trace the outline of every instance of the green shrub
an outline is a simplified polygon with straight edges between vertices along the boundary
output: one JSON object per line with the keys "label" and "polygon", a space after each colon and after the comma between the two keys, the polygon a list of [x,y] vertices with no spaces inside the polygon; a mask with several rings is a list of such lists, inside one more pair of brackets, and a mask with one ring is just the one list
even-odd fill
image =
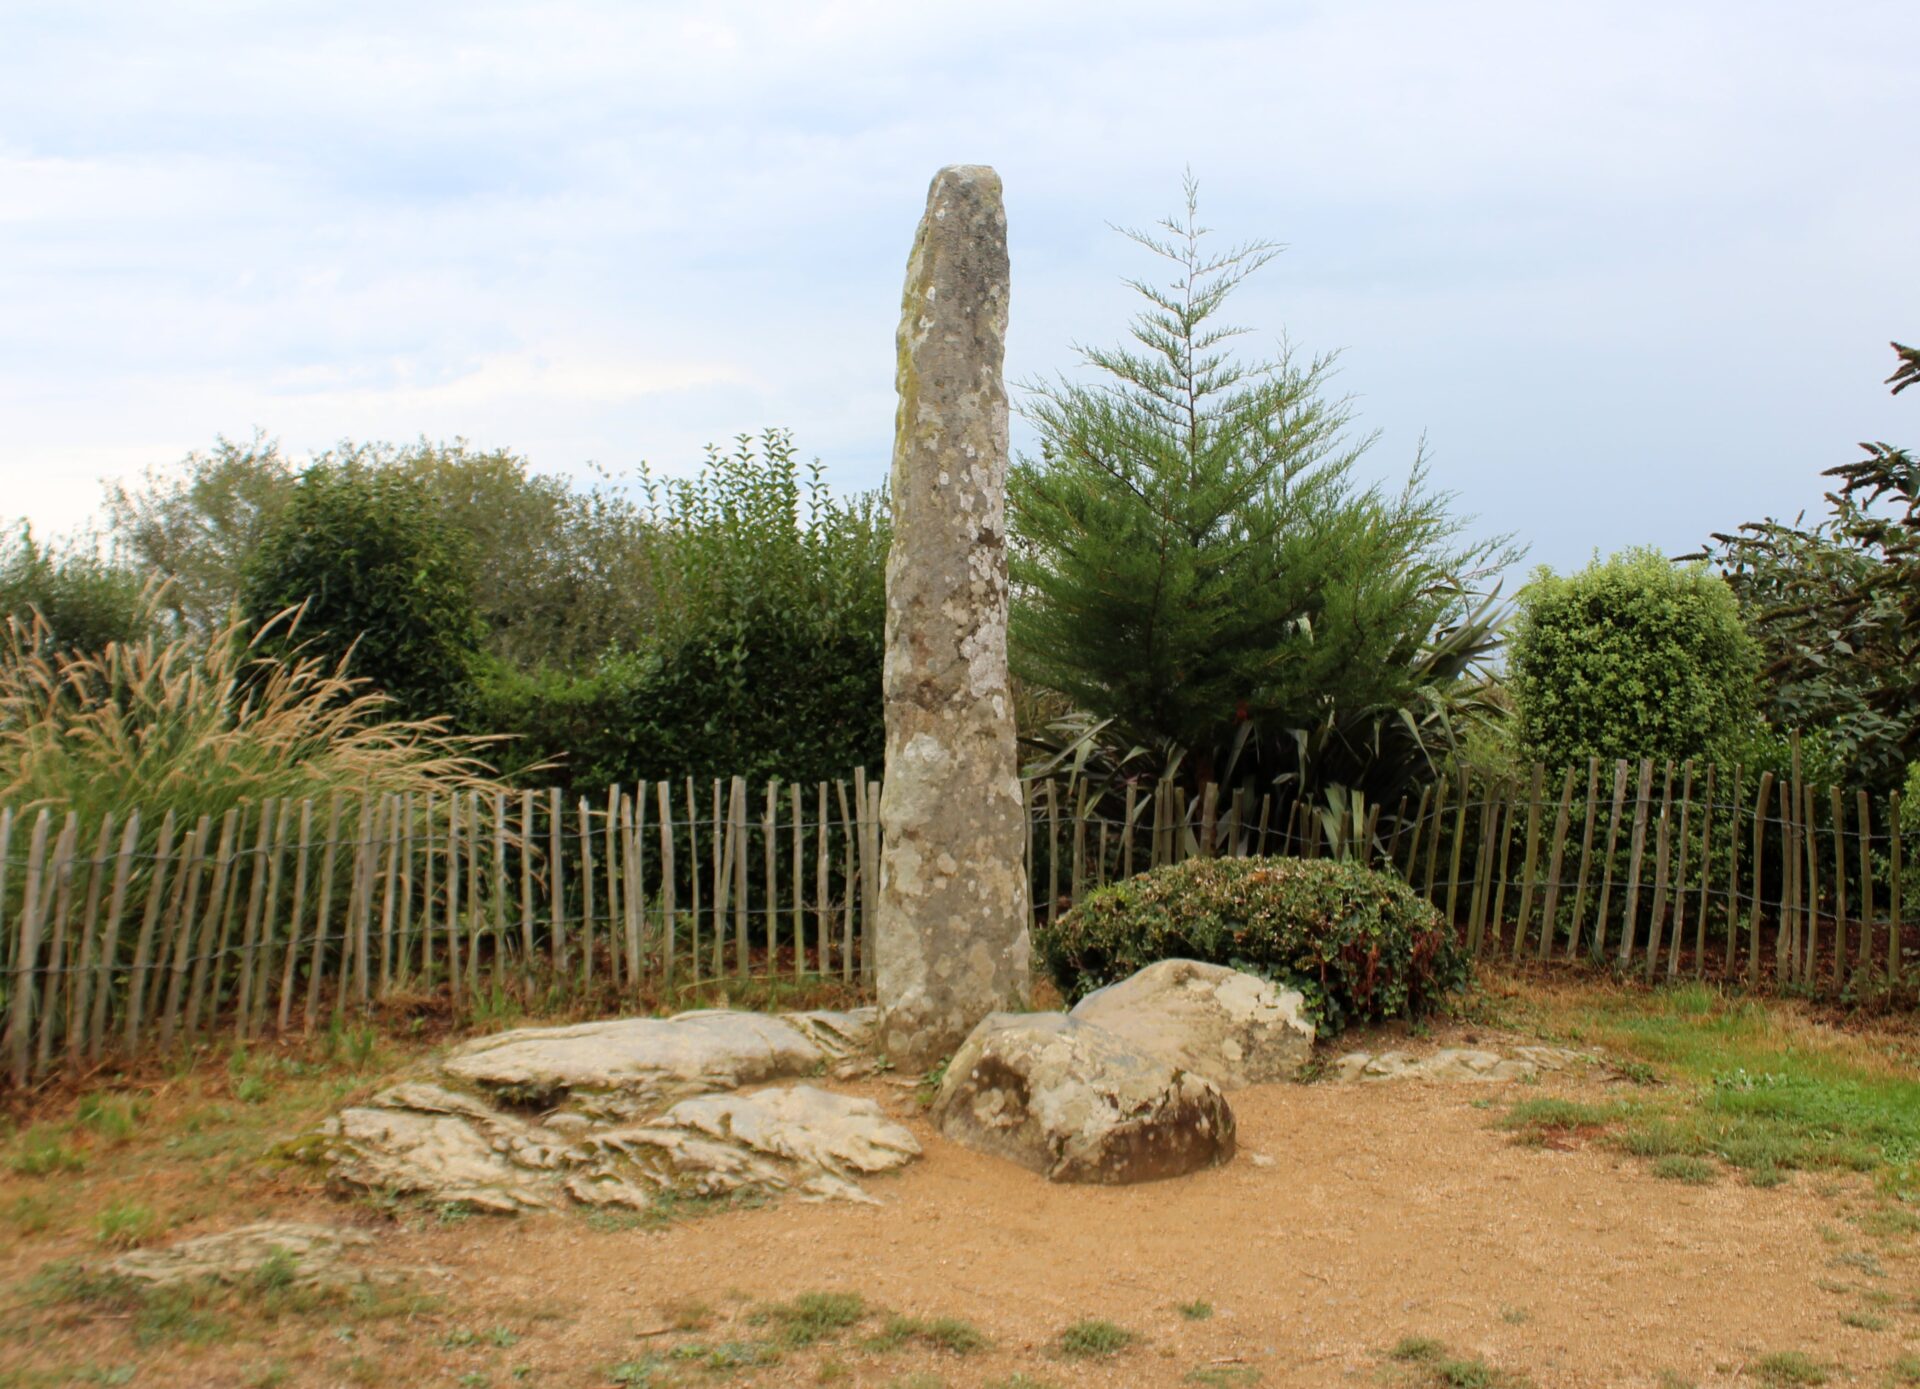
{"label": "green shrub", "polygon": [[1652,550],[1629,550],[1566,577],[1541,567],[1521,594],[1510,646],[1510,689],[1520,721],[1521,740],[1527,754],[1556,768],[1585,763],[1588,758],[1726,758],[1754,726],[1757,652],[1728,584],[1701,565],[1672,563]]}
{"label": "green shrub", "polygon": [[484,630],[473,601],[472,544],[437,515],[423,485],[396,471],[332,463],[309,467],[245,563],[241,606],[256,627],[263,627],[284,610],[304,608],[297,635],[313,652],[348,661],[352,675],[365,678],[394,701],[398,712],[414,718],[452,714],[462,707]]}
{"label": "green shrub", "polygon": [[0,627],[10,622],[22,630],[34,632],[42,654],[94,653],[114,641],[133,641],[154,628],[155,616],[144,596],[141,578],[135,571],[105,562],[78,545],[61,551],[35,540],[30,528],[24,527],[14,536],[0,536]]}
{"label": "green shrub", "polygon": [[1070,1000],[1131,975],[1157,959],[1189,958],[1242,968],[1301,990],[1318,1027],[1329,1035],[1353,1023],[1425,1013],[1447,991],[1465,983],[1470,965],[1436,910],[1396,877],[1339,860],[1257,859],[1196,859],[1154,870],[1091,893],[1078,906],[1035,932],[1035,945],[1048,970]]}

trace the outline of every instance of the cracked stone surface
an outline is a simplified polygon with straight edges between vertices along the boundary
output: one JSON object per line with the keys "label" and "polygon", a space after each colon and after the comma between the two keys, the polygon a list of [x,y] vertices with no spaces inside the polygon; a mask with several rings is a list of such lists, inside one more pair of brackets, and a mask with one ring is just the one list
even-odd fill
{"label": "cracked stone surface", "polygon": [[1101,1026],[1137,1047],[1203,1076],[1226,1090],[1294,1079],[1310,1059],[1316,1032],[1304,1015],[1303,995],[1251,974],[1216,964],[1171,958],[1151,964],[1129,978],[1088,994],[1069,1015]]}
{"label": "cracked stone surface", "polygon": [[797,1192],[804,1198],[870,1201],[857,1179],[897,1168],[919,1156],[918,1141],[872,1102],[804,1084],[776,1084],[855,1065],[871,1045],[874,1011],[757,1014],[709,1010],[663,1019],[625,1019],[569,1027],[520,1029],[467,1043],[430,1068],[333,1117],[320,1130],[318,1147],[338,1188],[407,1195],[504,1214],[578,1204],[644,1208],[665,1197]]}
{"label": "cracked stone surface", "polygon": [[1443,1082],[1499,1082],[1531,1080],[1547,1072],[1560,1072],[1597,1063],[1591,1054],[1545,1045],[1522,1045],[1504,1051],[1447,1047],[1422,1056],[1398,1050],[1375,1054],[1361,1051],[1347,1053],[1332,1061],[1329,1074],[1335,1081],[1352,1083],[1410,1079]]}

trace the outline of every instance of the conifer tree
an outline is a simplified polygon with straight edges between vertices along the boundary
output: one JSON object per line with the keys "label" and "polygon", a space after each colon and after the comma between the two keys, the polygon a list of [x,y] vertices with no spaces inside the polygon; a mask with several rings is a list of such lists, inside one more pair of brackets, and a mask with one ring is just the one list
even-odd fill
{"label": "conifer tree", "polygon": [[[1466,591],[1488,560],[1507,558],[1503,541],[1457,546],[1461,523],[1448,515],[1448,496],[1428,490],[1418,457],[1403,490],[1362,485],[1353,470],[1373,439],[1350,436],[1350,403],[1326,393],[1334,358],[1243,360],[1231,350],[1243,330],[1218,320],[1228,296],[1282,250],[1263,240],[1212,250],[1198,218],[1196,184],[1187,178],[1184,215],[1126,236],[1173,265],[1170,283],[1127,282],[1146,302],[1123,346],[1080,349],[1093,380],[1060,379],[1031,386],[1022,411],[1039,432],[1039,458],[1019,458],[1010,474],[1014,665],[1024,680],[1061,693],[1167,763],[1182,756],[1191,780],[1298,775],[1373,783],[1383,722],[1389,739],[1419,743],[1419,720],[1398,713],[1461,679],[1492,645],[1491,624]],[[1340,743],[1337,772],[1301,765]],[[1385,778],[1403,784],[1409,767]]]}

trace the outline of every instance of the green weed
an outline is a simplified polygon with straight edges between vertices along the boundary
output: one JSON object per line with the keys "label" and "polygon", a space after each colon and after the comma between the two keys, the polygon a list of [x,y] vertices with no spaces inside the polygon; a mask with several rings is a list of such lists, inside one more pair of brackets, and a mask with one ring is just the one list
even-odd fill
{"label": "green weed", "polygon": [[1177,1309],[1185,1320],[1194,1321],[1202,1321],[1210,1319],[1215,1312],[1211,1303],[1205,1300],[1195,1300],[1190,1302],[1179,1304]]}
{"label": "green weed", "polygon": [[896,1315],[889,1317],[880,1332],[866,1342],[870,1350],[891,1351],[913,1341],[931,1348],[961,1355],[969,1354],[986,1348],[989,1344],[988,1338],[969,1322],[955,1318],[923,1318]]}
{"label": "green weed", "polygon": [[94,1241],[108,1248],[127,1249],[135,1247],[152,1237],[160,1227],[160,1220],[152,1208],[133,1200],[110,1203],[98,1212],[94,1220]]}
{"label": "green weed", "polygon": [[1062,1354],[1072,1358],[1099,1358],[1114,1355],[1135,1343],[1138,1338],[1135,1333],[1103,1319],[1083,1319],[1064,1329],[1058,1337],[1058,1349]]}
{"label": "green weed", "polygon": [[1714,1182],[1716,1173],[1712,1165],[1700,1158],[1688,1155],[1675,1154],[1660,1158],[1653,1163],[1652,1172],[1656,1177],[1691,1185],[1708,1185]]}
{"label": "green weed", "polygon": [[48,1125],[33,1125],[20,1136],[17,1149],[8,1159],[9,1168],[18,1175],[45,1176],[84,1170],[86,1157],[57,1129]]}
{"label": "green weed", "polygon": [[1773,1353],[1762,1357],[1749,1366],[1749,1372],[1767,1389],[1791,1389],[1795,1386],[1814,1386],[1828,1383],[1827,1371],[1805,1354],[1797,1351]]}
{"label": "green weed", "polygon": [[763,1308],[764,1316],[780,1324],[782,1343],[793,1348],[808,1346],[858,1324],[868,1313],[864,1300],[859,1294],[840,1292],[814,1292],[799,1295],[790,1302]]}
{"label": "green weed", "polygon": [[1261,1383],[1261,1373],[1250,1365],[1217,1365],[1194,1368],[1185,1378],[1188,1383],[1205,1386],[1209,1389],[1240,1389]]}
{"label": "green weed", "polygon": [[139,1102],[129,1097],[109,1094],[89,1093],[81,1097],[76,1110],[77,1122],[88,1129],[101,1141],[115,1144],[127,1142],[138,1130],[144,1107]]}

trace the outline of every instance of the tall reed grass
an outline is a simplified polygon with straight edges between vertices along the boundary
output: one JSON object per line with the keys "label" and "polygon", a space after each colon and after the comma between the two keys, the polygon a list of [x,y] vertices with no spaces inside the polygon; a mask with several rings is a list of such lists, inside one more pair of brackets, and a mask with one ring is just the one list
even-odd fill
{"label": "tall reed grass", "polygon": [[98,824],[106,812],[140,811],[146,838],[170,810],[182,826],[263,800],[502,789],[482,755],[492,740],[453,735],[443,719],[390,719],[391,701],[338,664],[296,649],[285,658],[263,655],[263,643],[297,630],[301,610],[289,608],[254,631],[236,620],[205,636],[152,624],[152,634],[135,641],[112,641],[93,654],[62,655],[52,651],[42,620],[9,620],[0,651],[0,803],[21,814],[45,808]]}

